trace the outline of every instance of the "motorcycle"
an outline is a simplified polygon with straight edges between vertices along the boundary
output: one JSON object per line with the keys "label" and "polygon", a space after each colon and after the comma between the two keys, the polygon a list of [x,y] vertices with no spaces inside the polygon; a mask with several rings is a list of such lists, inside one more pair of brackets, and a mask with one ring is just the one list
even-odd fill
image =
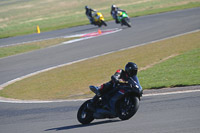
{"label": "motorcycle", "polygon": [[[127,120],[131,118],[137,111],[139,107],[139,102],[143,92],[142,89],[137,86],[136,82],[130,78],[128,81],[128,83],[124,84],[119,83],[115,85],[114,89],[110,92],[109,93],[102,96],[98,96],[98,100],[95,104],[93,109],[91,109],[88,105],[92,103],[92,99],[90,99],[84,102],[80,107],[77,113],[77,118],[79,122],[83,124],[87,124],[91,123],[94,119],[115,118],[117,117],[122,120]],[[89,86],[90,90],[96,94],[94,97],[98,95],[97,90],[96,88],[95,90],[95,86]],[[106,98],[106,102],[105,104],[105,100]]]}
{"label": "motorcycle", "polygon": [[94,12],[92,15],[93,21],[94,19],[94,24],[99,26],[100,28],[102,25],[107,26],[107,25],[104,18],[103,14],[99,12]]}
{"label": "motorcycle", "polygon": [[122,24],[120,25],[125,25],[129,27],[131,27],[131,23],[129,17],[126,12],[118,11],[117,16],[118,21]]}

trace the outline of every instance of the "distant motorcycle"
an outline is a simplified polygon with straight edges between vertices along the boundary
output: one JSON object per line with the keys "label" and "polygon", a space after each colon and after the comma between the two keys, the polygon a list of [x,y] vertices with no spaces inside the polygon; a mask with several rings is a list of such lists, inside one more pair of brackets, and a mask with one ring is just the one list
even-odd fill
{"label": "distant motorcycle", "polygon": [[126,12],[118,11],[117,16],[118,21],[122,24],[120,25],[125,25],[129,27],[131,27],[131,23],[129,17]]}
{"label": "distant motorcycle", "polygon": [[107,26],[107,25],[104,18],[103,14],[99,12],[94,12],[92,15],[94,22],[94,24],[99,26],[100,28],[102,25]]}
{"label": "distant motorcycle", "polygon": [[[104,96],[99,97],[98,101],[95,105],[95,110],[90,109],[88,105],[89,104],[91,103],[91,99],[84,102],[80,107],[77,114],[77,118],[80,123],[84,124],[88,124],[94,120],[95,119],[114,118],[118,117],[122,120],[127,120],[131,118],[137,111],[139,107],[139,102],[140,98],[142,95],[142,91],[137,85],[133,79],[132,81],[131,77],[128,82],[128,84],[116,84],[113,90]],[[94,92],[95,93],[97,93],[95,87],[96,86],[90,86],[90,90]],[[106,98],[107,103],[105,104],[102,99],[102,98]]]}

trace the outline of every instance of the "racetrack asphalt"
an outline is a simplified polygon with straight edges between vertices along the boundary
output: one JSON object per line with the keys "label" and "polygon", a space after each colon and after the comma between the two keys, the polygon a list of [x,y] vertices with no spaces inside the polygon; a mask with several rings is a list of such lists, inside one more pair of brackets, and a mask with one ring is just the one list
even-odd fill
{"label": "racetrack asphalt", "polygon": [[[125,121],[122,121],[116,118],[114,119],[106,119],[94,120],[91,124],[85,125],[81,125],[78,121],[76,117],[78,109],[83,102],[84,101],[64,102],[42,103],[0,103],[0,132],[3,133],[55,133],[53,132],[59,133],[93,133],[91,132],[100,133],[166,133],[199,133],[200,129],[200,114],[199,116],[200,108],[200,91],[196,92],[191,91],[194,90],[199,90],[200,86],[191,86],[187,87],[184,87],[161,89],[160,90],[144,91],[144,95],[146,95],[153,92],[154,94],[161,93],[168,93],[170,94],[145,96],[141,98],[140,105],[138,112],[130,119]],[[175,93],[171,94],[168,92],[175,91],[187,91],[190,90],[191,92],[183,93]]]}
{"label": "racetrack asphalt", "polygon": [[[0,102],[0,133],[52,133],[50,132],[64,133],[68,132],[73,133],[87,133],[91,132],[100,133],[123,133],[121,132],[130,133],[172,133],[176,132],[187,133],[199,133],[200,129],[199,124],[200,126],[200,92],[191,90],[200,90],[199,86],[190,86],[188,87],[184,87],[145,91],[144,92],[145,94],[154,93],[164,93],[164,95],[152,95],[142,97],[138,112],[129,120],[125,121],[121,121],[118,119],[112,119],[94,120],[90,125],[81,125],[76,118],[76,114],[83,101],[73,101],[42,103],[8,103]],[[146,16],[132,19],[132,28],[122,28],[122,31],[111,34],[73,43],[45,49],[0,59],[0,84],[2,84],[16,78],[38,71],[51,67],[77,60],[125,48],[161,39],[180,34],[197,30],[200,28],[200,8],[198,8]],[[39,37],[39,39],[49,38],[58,36],[62,36],[96,31],[99,29],[89,25],[76,28],[65,29],[52,32],[43,33],[44,38]],[[38,35],[28,35],[28,36],[9,38],[5,40],[0,40],[0,44],[5,41],[5,45],[27,41],[32,41],[36,39]],[[102,29],[121,28],[121,26],[113,23],[115,22],[109,22],[107,27]],[[184,91],[187,93],[169,93],[172,91]]]}

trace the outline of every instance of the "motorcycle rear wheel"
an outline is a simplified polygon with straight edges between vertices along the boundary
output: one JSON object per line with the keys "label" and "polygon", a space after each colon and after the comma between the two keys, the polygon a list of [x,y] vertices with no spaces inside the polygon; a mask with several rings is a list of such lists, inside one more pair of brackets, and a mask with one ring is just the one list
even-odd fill
{"label": "motorcycle rear wheel", "polygon": [[137,111],[139,107],[139,101],[138,97],[137,97],[130,95],[125,95],[124,97],[120,99],[118,103],[115,105],[117,105],[116,108],[116,112],[118,116],[121,120],[127,120],[131,118]]}
{"label": "motorcycle rear wheel", "polygon": [[87,104],[91,101],[89,100],[85,102],[84,102],[79,109],[77,114],[77,118],[80,123],[84,124],[88,124],[94,120],[93,113],[93,112],[88,109],[87,106]]}

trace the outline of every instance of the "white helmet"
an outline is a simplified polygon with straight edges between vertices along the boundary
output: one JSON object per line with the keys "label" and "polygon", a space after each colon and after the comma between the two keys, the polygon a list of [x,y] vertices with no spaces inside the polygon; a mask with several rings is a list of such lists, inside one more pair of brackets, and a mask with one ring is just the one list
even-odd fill
{"label": "white helmet", "polygon": [[112,5],[111,8],[111,10],[114,10],[116,7],[116,5]]}

